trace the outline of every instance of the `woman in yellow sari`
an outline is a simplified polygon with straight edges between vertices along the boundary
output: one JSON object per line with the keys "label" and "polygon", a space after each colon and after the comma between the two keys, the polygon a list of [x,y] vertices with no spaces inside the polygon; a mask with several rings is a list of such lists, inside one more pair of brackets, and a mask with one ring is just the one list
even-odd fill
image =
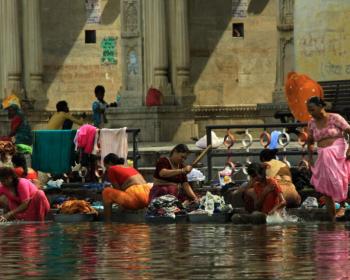
{"label": "woman in yellow sari", "polygon": [[276,179],[280,186],[287,203],[287,207],[295,207],[299,206],[301,202],[301,198],[294,185],[292,181],[292,178],[289,166],[285,163],[281,161],[276,159],[277,150],[263,149],[260,154],[260,159],[266,166],[266,173],[267,177]]}

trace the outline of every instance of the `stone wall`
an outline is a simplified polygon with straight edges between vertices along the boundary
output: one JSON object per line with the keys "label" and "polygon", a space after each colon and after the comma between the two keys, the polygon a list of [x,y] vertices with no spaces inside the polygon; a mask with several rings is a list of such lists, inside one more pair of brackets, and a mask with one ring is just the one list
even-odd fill
{"label": "stone wall", "polygon": [[[53,110],[57,101],[65,99],[73,110],[91,110],[91,104],[95,98],[93,92],[96,85],[101,84],[105,86],[106,90],[106,101],[110,102],[114,101],[117,92],[121,85],[120,54],[120,0],[106,1],[100,1],[102,6],[102,15],[100,24],[86,24],[87,14],[84,1],[58,0],[51,0],[49,1],[41,1],[44,75],[44,92],[47,92],[47,104],[43,104],[43,109]],[[117,57],[117,63],[109,65],[102,65],[101,60],[103,51],[101,47],[101,43],[103,39],[110,36],[117,37],[117,47],[116,51]],[[96,44],[85,44],[85,30],[96,30]]]}
{"label": "stone wall", "polygon": [[350,22],[350,2],[341,0],[321,0],[307,1],[297,0],[295,3],[295,38],[296,70],[309,76],[318,81],[341,80],[348,80],[350,73],[350,54],[349,50],[350,38],[350,30],[349,26]]}
{"label": "stone wall", "polygon": [[[247,17],[242,19],[232,18],[232,0],[190,0],[190,37],[191,59],[191,82],[193,82],[196,99],[195,105],[238,105],[264,103],[271,102],[274,88],[276,69],[276,51],[277,35],[276,24],[277,0],[263,1],[250,1]],[[232,23],[244,23],[244,38],[232,37]]]}

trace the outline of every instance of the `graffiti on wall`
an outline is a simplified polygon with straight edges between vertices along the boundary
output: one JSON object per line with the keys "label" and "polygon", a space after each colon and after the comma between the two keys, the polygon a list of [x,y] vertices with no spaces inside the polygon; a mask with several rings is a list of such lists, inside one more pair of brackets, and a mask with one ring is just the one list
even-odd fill
{"label": "graffiti on wall", "polygon": [[101,42],[102,53],[101,62],[103,64],[117,64],[117,50],[116,52],[117,39],[119,38],[110,36],[109,37],[105,37]]}

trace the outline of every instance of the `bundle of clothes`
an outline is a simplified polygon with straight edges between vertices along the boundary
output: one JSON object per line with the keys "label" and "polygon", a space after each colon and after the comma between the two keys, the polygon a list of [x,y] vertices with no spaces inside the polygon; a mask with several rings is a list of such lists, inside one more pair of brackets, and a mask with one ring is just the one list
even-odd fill
{"label": "bundle of clothes", "polygon": [[208,191],[205,196],[201,197],[199,203],[187,200],[182,203],[174,196],[170,195],[166,195],[153,199],[149,205],[145,216],[152,217],[171,217],[175,219],[177,215],[196,214],[200,214],[211,215],[214,213],[228,213],[233,211],[231,204],[226,204],[223,197],[215,195]]}

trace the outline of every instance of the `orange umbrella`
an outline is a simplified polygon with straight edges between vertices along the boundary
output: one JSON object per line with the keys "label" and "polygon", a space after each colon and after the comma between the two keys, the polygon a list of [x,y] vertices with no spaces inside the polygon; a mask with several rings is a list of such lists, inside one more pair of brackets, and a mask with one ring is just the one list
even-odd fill
{"label": "orange umbrella", "polygon": [[306,122],[310,120],[311,116],[308,112],[306,102],[309,98],[313,96],[317,96],[323,98],[323,90],[321,86],[315,81],[306,75],[293,72],[289,72],[287,80],[285,86],[285,91],[288,104],[289,108],[293,115],[295,119],[302,122]]}

